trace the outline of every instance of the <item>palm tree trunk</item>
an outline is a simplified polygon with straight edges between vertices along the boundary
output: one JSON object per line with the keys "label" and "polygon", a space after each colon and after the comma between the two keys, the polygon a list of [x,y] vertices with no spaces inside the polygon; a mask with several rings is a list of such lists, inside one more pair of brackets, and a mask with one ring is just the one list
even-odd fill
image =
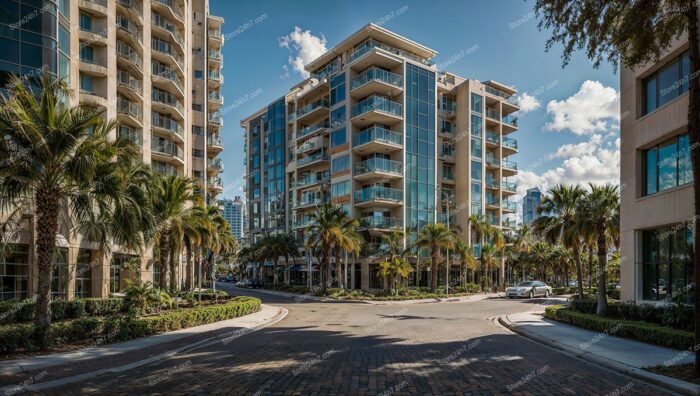
{"label": "palm tree trunk", "polygon": [[287,256],[285,256],[285,270],[284,275],[285,273],[284,280],[286,285],[289,285],[290,281],[290,274],[289,261],[289,257]]}
{"label": "palm tree trunk", "polygon": [[340,262],[340,249],[336,249],[335,264],[335,275],[337,283],[338,283],[338,287],[342,290],[344,289],[344,285],[342,281],[341,280],[342,274]]}
{"label": "palm tree trunk", "polygon": [[580,253],[578,247],[573,248],[573,253],[575,261],[577,274],[578,292],[579,299],[583,299],[583,274]]}
{"label": "palm tree trunk", "polygon": [[484,261],[484,258],[483,251],[480,256],[480,262],[482,269],[483,273],[483,277],[480,282],[481,284],[482,291],[483,293],[486,289],[487,275],[487,270],[486,265]]}
{"label": "palm tree trunk", "polygon": [[589,292],[590,292],[592,288],[593,276],[593,245],[589,243],[588,248],[588,286]]}
{"label": "palm tree trunk", "polygon": [[598,267],[599,271],[598,278],[598,302],[596,314],[600,316],[606,316],[607,312],[606,283],[606,277],[605,270],[607,258],[607,251],[606,230],[605,225],[598,226]]}
{"label": "palm tree trunk", "polygon": [[438,282],[438,247],[433,247],[431,251],[431,292],[435,292],[437,288]]}
{"label": "palm tree trunk", "polygon": [[274,263],[273,285],[276,289],[278,285],[278,276],[279,262],[278,258],[275,258]]}
{"label": "palm tree trunk", "polygon": [[179,290],[179,275],[178,270],[179,252],[175,250],[170,250],[170,269],[171,267],[170,274],[170,292],[174,293]]}
{"label": "palm tree trunk", "polygon": [[188,291],[192,291],[194,287],[194,270],[192,250],[193,249],[191,244],[185,244],[186,254],[186,269],[185,286]]}
{"label": "palm tree trunk", "polygon": [[465,263],[463,259],[460,264],[460,285],[461,287],[465,287],[465,276],[464,272],[465,268]]}
{"label": "palm tree trunk", "polygon": [[37,216],[36,217],[36,244],[37,264],[39,276],[35,318],[36,340],[41,349],[46,349],[48,345],[47,335],[51,319],[51,281],[55,248],[56,234],[58,230],[58,219],[60,204],[57,192],[36,193],[35,199]]}
{"label": "palm tree trunk", "polygon": [[166,232],[163,232],[160,238],[159,247],[160,249],[159,264],[161,271],[160,284],[160,288],[167,291],[169,282],[169,258],[170,248],[169,243]]}

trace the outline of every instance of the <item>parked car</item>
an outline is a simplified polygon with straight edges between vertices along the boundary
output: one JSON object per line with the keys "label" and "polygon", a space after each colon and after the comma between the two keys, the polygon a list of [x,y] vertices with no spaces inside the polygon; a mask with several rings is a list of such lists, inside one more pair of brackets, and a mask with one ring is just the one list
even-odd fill
{"label": "parked car", "polygon": [[524,282],[520,282],[517,286],[509,287],[506,291],[506,295],[510,298],[523,297],[532,298],[537,296],[541,296],[548,297],[552,294],[552,288],[543,282],[539,281],[526,281]]}
{"label": "parked car", "polygon": [[241,280],[235,283],[236,288],[237,287],[245,288],[247,284],[248,280]]}
{"label": "parked car", "polygon": [[262,287],[262,286],[261,282],[257,279],[251,279],[253,280],[249,280],[246,287],[250,288],[254,288],[258,289]]}
{"label": "parked car", "polygon": [[226,277],[226,282],[234,282],[236,281],[234,276],[230,275],[229,275],[227,276]]}

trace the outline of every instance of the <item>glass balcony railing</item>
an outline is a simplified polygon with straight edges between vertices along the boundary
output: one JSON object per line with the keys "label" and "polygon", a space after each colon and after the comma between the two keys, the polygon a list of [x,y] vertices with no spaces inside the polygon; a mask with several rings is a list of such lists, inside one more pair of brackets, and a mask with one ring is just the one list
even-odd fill
{"label": "glass balcony railing", "polygon": [[154,2],[164,5],[172,10],[173,14],[177,17],[182,20],[183,19],[183,15],[182,11],[177,3],[173,0],[154,0]]}
{"label": "glass balcony railing", "polygon": [[403,191],[401,190],[383,187],[376,186],[374,187],[370,187],[354,191],[354,202],[359,203],[377,200],[399,202],[401,202],[403,197]]}
{"label": "glass balcony railing", "polygon": [[315,196],[301,196],[303,197],[292,206],[296,209],[311,206],[321,205],[325,203],[327,203],[327,199]]}
{"label": "glass balcony railing", "polygon": [[518,103],[517,99],[514,95],[510,95],[490,86],[485,86],[485,90],[486,92],[504,99],[508,102],[512,104],[517,105]]}
{"label": "glass balcony railing", "polygon": [[97,66],[106,67],[106,63],[104,61],[100,60],[90,57],[82,56],[81,54],[80,58],[80,62],[81,62]]}
{"label": "glass balcony railing", "polygon": [[117,113],[127,115],[132,117],[140,121],[142,118],[142,109],[137,105],[127,100],[122,98],[117,98]]}
{"label": "glass balcony railing", "polygon": [[140,43],[142,42],[142,36],[136,24],[130,20],[120,15],[116,15],[116,29],[123,31],[132,36]]}
{"label": "glass balcony railing", "polygon": [[178,171],[177,168],[171,165],[163,163],[158,161],[154,161],[151,165],[154,170],[159,173],[166,175],[178,175]]}
{"label": "glass balcony railing", "polygon": [[168,56],[170,60],[174,61],[178,66],[182,70],[184,70],[184,61],[182,57],[181,57],[173,51],[173,47],[168,43],[160,39],[153,37],[152,41],[151,48],[154,51]]}
{"label": "glass balcony railing", "polygon": [[152,140],[151,146],[151,150],[155,152],[167,155],[176,157],[182,160],[184,157],[182,148],[173,142],[165,140]]}
{"label": "glass balcony railing", "polygon": [[503,163],[503,167],[506,168],[515,170],[519,169],[517,167],[517,163],[512,161],[506,160],[504,160]]}
{"label": "glass balcony railing", "polygon": [[208,37],[220,40],[222,39],[222,33],[221,29],[208,29]]}
{"label": "glass balcony railing", "polygon": [[507,116],[502,118],[502,122],[511,126],[516,127],[518,126],[518,121],[517,117],[510,115]]}
{"label": "glass balcony railing", "polygon": [[502,205],[503,209],[511,211],[515,211],[517,210],[517,206],[516,202],[512,202],[505,200],[504,200]]}
{"label": "glass balcony railing", "polygon": [[117,4],[120,4],[129,9],[135,12],[140,17],[144,16],[143,15],[142,7],[140,3],[136,0],[117,0]]}
{"label": "glass balcony railing", "polygon": [[210,101],[219,102],[223,102],[223,95],[219,92],[221,91],[212,91],[208,93],[208,98]]}
{"label": "glass balcony railing", "polygon": [[498,134],[487,130],[486,133],[486,140],[491,143],[498,144],[500,144],[500,138]]}
{"label": "glass balcony railing", "polygon": [[178,44],[184,45],[184,41],[182,36],[178,28],[172,23],[168,20],[156,13],[152,13],[152,25],[163,29],[167,31],[172,34]]}
{"label": "glass balcony railing", "polygon": [[513,182],[503,181],[502,183],[502,187],[503,189],[508,191],[515,192],[517,191],[517,183]]}
{"label": "glass balcony railing", "polygon": [[182,81],[175,71],[175,70],[162,64],[153,62],[152,65],[152,75],[171,81],[178,89],[183,90],[183,85]]}
{"label": "glass balcony railing", "polygon": [[516,220],[514,219],[504,219],[502,225],[502,226],[511,228],[515,228],[516,226]]}
{"label": "glass balcony railing", "polygon": [[485,183],[486,187],[494,189],[497,189],[499,186],[498,182],[494,179],[488,179],[488,177],[485,181]]}
{"label": "glass balcony railing", "polygon": [[309,218],[304,218],[302,219],[295,219],[292,223],[292,228],[304,228],[309,227],[316,224],[316,220]]}
{"label": "glass balcony railing", "polygon": [[372,142],[377,142],[398,145],[402,145],[402,134],[397,132],[386,129],[376,125],[361,131],[353,136],[353,147],[357,147]]}
{"label": "glass balcony railing", "polygon": [[496,216],[487,214],[486,217],[487,222],[491,225],[498,226],[500,226],[500,220],[499,216]]}
{"label": "glass balcony railing", "polygon": [[518,148],[518,143],[516,139],[504,137],[503,140],[503,145],[517,150]]}
{"label": "glass balcony railing", "polygon": [[297,147],[296,152],[299,153],[303,153],[327,147],[326,140],[324,140],[322,136],[319,136],[314,138],[307,140],[301,145]]}
{"label": "glass balcony railing", "polygon": [[419,62],[430,66],[434,63],[426,59],[397,48],[386,45],[374,39],[369,39],[355,48],[355,49],[350,56],[350,63],[374,49],[378,48],[399,56]]}
{"label": "glass balcony railing", "polygon": [[120,125],[117,130],[117,137],[120,139],[127,139],[133,143],[139,146],[142,144],[142,140],[141,135],[136,129],[129,127],[125,125]]}
{"label": "glass balcony railing", "polygon": [[368,228],[380,228],[384,229],[395,228],[402,228],[402,219],[400,218],[380,216],[366,216],[361,218],[360,219],[360,226]]}
{"label": "glass balcony railing", "polygon": [[330,124],[326,121],[323,121],[303,128],[297,133],[297,138],[300,138],[311,134],[322,129],[329,128]]}
{"label": "glass balcony railing", "polygon": [[127,44],[121,41],[117,41],[117,51],[116,49],[117,56],[121,58],[131,62],[136,65],[141,70],[143,62],[141,58],[138,54],[137,51]]}
{"label": "glass balcony railing", "polygon": [[500,119],[499,114],[499,112],[493,109],[487,108],[486,109],[486,115],[487,117],[495,120],[499,120]]}
{"label": "glass balcony railing", "polygon": [[153,103],[158,103],[176,108],[180,113],[184,115],[184,107],[182,103],[173,95],[172,95],[167,92],[156,89],[153,89],[151,98]]}
{"label": "glass balcony railing", "polygon": [[300,117],[313,111],[320,108],[329,108],[329,100],[326,98],[321,98],[310,103],[298,109],[296,115]]}
{"label": "glass balcony railing", "polygon": [[387,244],[382,243],[378,243],[366,243],[362,245],[360,256],[364,257],[377,256],[389,254],[390,248]]}
{"label": "glass balcony railing", "polygon": [[224,167],[223,162],[220,158],[215,158],[209,163],[209,167],[214,169],[218,169],[221,171],[223,171]]}
{"label": "glass balcony railing", "polygon": [[455,177],[453,173],[451,172],[443,172],[442,174],[442,178],[450,181],[454,181],[455,179]]}
{"label": "glass balcony railing", "polygon": [[117,84],[131,89],[137,92],[141,95],[142,89],[142,85],[141,81],[133,77],[128,72],[121,70],[117,70]]}
{"label": "glass balcony railing", "polygon": [[492,196],[487,195],[485,200],[486,204],[486,205],[493,206],[499,206],[499,202],[498,199]]}
{"label": "glass balcony railing", "polygon": [[153,112],[151,122],[153,127],[163,129],[174,133],[180,136],[180,137],[184,137],[183,127],[179,124],[173,119],[160,115],[159,113]]}
{"label": "glass balcony railing", "polygon": [[316,154],[299,159],[296,161],[297,165],[297,167],[299,167],[320,161],[328,161],[330,157],[329,156],[326,152],[321,152]]}
{"label": "glass balcony railing", "polygon": [[211,59],[219,61],[221,61],[223,60],[223,56],[221,52],[219,51],[209,50],[208,53],[208,58]]}
{"label": "glass balcony railing", "polygon": [[223,188],[223,182],[221,178],[219,177],[215,177],[211,178],[208,178],[207,181],[207,185],[211,187],[218,188]]}
{"label": "glass balcony railing", "polygon": [[210,135],[207,139],[207,141],[208,145],[217,146],[222,146],[222,140],[220,136],[218,135]]}
{"label": "glass balcony railing", "polygon": [[217,125],[223,126],[223,119],[222,115],[218,112],[213,112],[208,114],[208,119],[209,123]]}
{"label": "glass balcony railing", "polygon": [[374,81],[378,81],[398,87],[402,87],[402,76],[376,67],[371,67],[352,79],[351,84],[351,89],[355,89],[368,83]]}
{"label": "glass balcony railing", "polygon": [[359,175],[372,172],[376,172],[387,173],[402,176],[402,163],[397,161],[390,160],[382,158],[371,158],[355,164],[354,169],[355,175]]}
{"label": "glass balcony railing", "polygon": [[500,166],[500,161],[498,158],[488,157],[485,160],[485,161],[487,165],[492,167],[496,167]]}
{"label": "glass balcony railing", "polygon": [[355,117],[371,111],[377,111],[389,114],[394,116],[401,117],[402,113],[402,105],[386,98],[374,95],[353,106],[352,111],[352,117]]}
{"label": "glass balcony railing", "polygon": [[328,183],[330,180],[330,175],[317,176],[316,175],[310,176],[298,180],[292,184],[293,188],[302,188],[313,185],[318,184]]}
{"label": "glass balcony railing", "polygon": [[211,70],[209,71],[208,72],[208,78],[212,80],[217,81],[221,83],[223,83],[223,76],[219,71]]}

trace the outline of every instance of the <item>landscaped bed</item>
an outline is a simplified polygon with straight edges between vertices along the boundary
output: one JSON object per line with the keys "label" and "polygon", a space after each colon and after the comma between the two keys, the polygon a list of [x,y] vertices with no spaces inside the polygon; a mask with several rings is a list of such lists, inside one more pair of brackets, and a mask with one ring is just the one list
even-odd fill
{"label": "landscaped bed", "polygon": [[659,374],[689,382],[700,385],[700,378],[696,378],[694,364],[690,364],[676,365],[665,366],[661,366],[648,368],[646,370]]}
{"label": "landscaped bed", "polygon": [[337,288],[328,288],[324,290],[319,287],[310,289],[302,286],[293,286],[281,285],[276,288],[270,287],[266,289],[319,297],[326,297],[339,300],[352,301],[400,301],[424,299],[432,299],[473,295],[478,293],[480,289],[478,285],[473,284],[469,284],[465,287],[451,287],[449,295],[445,294],[444,287],[438,288],[438,292],[434,293],[427,288],[406,288],[398,290],[398,295],[391,294],[385,295],[378,295],[369,293],[359,290],[345,290]]}
{"label": "landscaped bed", "polygon": [[[197,302],[197,294],[184,295],[181,301],[176,300],[166,308],[159,307],[145,312],[137,309],[126,299],[117,297],[101,299],[79,299],[71,301],[52,301],[52,314],[53,320],[48,332],[48,342],[51,349],[69,350],[87,346],[97,346],[109,343],[123,341],[239,317],[259,311],[261,303],[260,299],[249,297],[230,297],[224,293],[205,292],[201,303]],[[33,300],[0,303],[0,353],[6,355],[18,353],[32,352],[38,349],[35,343],[35,328],[33,322],[35,309]]]}

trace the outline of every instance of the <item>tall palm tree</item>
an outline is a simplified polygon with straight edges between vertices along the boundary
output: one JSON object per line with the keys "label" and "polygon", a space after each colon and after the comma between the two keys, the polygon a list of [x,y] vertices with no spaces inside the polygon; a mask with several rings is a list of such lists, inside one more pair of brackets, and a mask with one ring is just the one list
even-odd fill
{"label": "tall palm tree", "polygon": [[579,210],[579,205],[585,193],[581,187],[573,186],[557,185],[549,191],[540,204],[539,213],[550,212],[553,216],[543,216],[536,219],[533,223],[533,227],[536,233],[540,235],[547,241],[553,244],[560,243],[572,252],[575,259],[578,287],[578,297],[583,300],[583,274],[581,260],[581,251],[582,243],[581,230],[579,226],[582,216]]}
{"label": "tall palm tree", "polygon": [[[195,285],[195,262],[194,264],[195,251],[201,247],[203,242],[207,237],[209,233],[205,207],[202,205],[196,205],[184,216],[183,223],[183,244],[186,256],[186,265],[185,286],[188,291],[194,290]],[[201,262],[197,259],[197,263]]]}
{"label": "tall palm tree", "polygon": [[301,257],[298,243],[292,235],[278,233],[278,234],[267,235],[261,239],[259,246],[261,250],[260,255],[274,262],[274,286],[276,287],[279,281],[278,277],[279,273],[279,263],[280,257],[284,257],[285,261],[285,266],[287,266],[290,257],[295,258]]}
{"label": "tall palm tree", "polygon": [[[474,240],[479,241],[481,246],[480,263],[482,268],[485,272],[485,258],[483,254],[483,248],[487,239],[493,239],[500,248],[503,244],[503,239],[502,235],[498,229],[492,225],[490,223],[484,215],[476,214],[472,214],[468,219],[468,223],[475,236]],[[482,291],[485,291],[485,284],[487,280],[484,278],[481,283]]]}
{"label": "tall palm tree", "polygon": [[[35,320],[38,344],[45,347],[46,331],[51,322],[50,291],[56,236],[61,231],[59,223],[67,224],[69,228],[89,231],[103,239],[96,241],[106,245],[108,237],[131,248],[141,249],[145,244],[143,231],[153,222],[148,219],[150,206],[145,202],[137,202],[144,196],[138,185],[126,192],[124,181],[135,161],[137,148],[126,140],[109,138],[116,123],[103,121],[104,108],[83,104],[69,106],[68,99],[70,92],[66,83],[47,73],[32,83],[37,85],[31,88],[28,82],[14,76],[5,94],[0,95],[0,178],[0,239],[11,233],[27,214],[32,214],[36,235],[35,247],[38,276],[37,310]],[[107,226],[99,226],[100,222],[107,222]]]}
{"label": "tall palm tree", "polygon": [[329,279],[325,279],[326,275],[330,279],[329,267],[329,257],[336,241],[337,234],[340,233],[340,227],[345,216],[345,213],[342,207],[329,204],[324,204],[318,207],[317,211],[313,212],[310,217],[312,225],[308,228],[309,236],[309,246],[320,255],[318,259],[320,266],[320,280],[323,288],[327,288],[327,282]]}
{"label": "tall palm tree", "polygon": [[583,214],[579,229],[595,233],[598,259],[598,302],[596,314],[602,316],[607,315],[606,278],[606,270],[608,249],[609,245],[619,245],[619,230],[620,196],[618,187],[611,184],[600,186],[589,184],[590,190],[579,204],[579,212]]}
{"label": "tall palm tree", "polygon": [[438,281],[438,272],[441,255],[441,249],[452,249],[456,238],[455,234],[442,223],[434,223],[430,224],[426,224],[420,231],[414,244],[416,248],[429,250],[431,259],[431,291],[436,292]]}
{"label": "tall palm tree", "polygon": [[208,231],[203,250],[206,267],[205,274],[209,274],[213,285],[213,273],[215,269],[215,259],[231,255],[235,253],[238,247],[238,243],[233,235],[231,226],[220,213],[219,208],[213,205],[206,206],[206,215],[208,226]]}
{"label": "tall palm tree", "polygon": [[300,250],[301,248],[300,244],[294,236],[290,234],[285,234],[285,237],[283,243],[282,255],[285,260],[285,275],[285,283],[289,284],[289,260],[292,259],[296,260],[302,257]]}
{"label": "tall palm tree", "polygon": [[530,255],[531,255],[531,259],[537,266],[540,272],[540,277],[543,282],[546,282],[546,278],[548,267],[550,264],[551,246],[549,243],[542,241],[537,241],[533,246]]}
{"label": "tall palm tree", "polygon": [[[382,236],[383,243],[386,245],[386,249],[388,254],[387,262],[393,262],[394,257],[401,254],[403,250],[404,233],[403,230],[397,229],[384,233]],[[388,278],[384,277],[385,289],[388,287],[387,283],[387,279]]]}
{"label": "tall palm tree", "polygon": [[404,278],[409,276],[413,269],[409,262],[405,259],[401,257],[393,257],[392,261],[385,261],[380,263],[380,268],[378,272],[378,276],[386,277],[392,280],[392,290],[395,295],[398,295],[398,284],[400,278]]}
{"label": "tall palm tree", "polygon": [[477,262],[474,256],[473,249],[466,243],[458,239],[454,245],[455,252],[459,258],[460,262],[460,283],[463,288],[465,286],[466,278],[466,271],[470,269],[474,271],[477,267]]}
{"label": "tall palm tree", "polygon": [[[482,257],[484,276],[484,282],[487,282],[491,280],[490,274],[493,266],[497,264],[497,260],[501,253],[501,250],[494,245],[490,244],[485,244],[482,248],[481,257]],[[484,286],[489,286],[488,284]]]}
{"label": "tall palm tree", "polygon": [[333,237],[334,241],[336,280],[338,283],[339,288],[344,289],[344,285],[340,262],[341,251],[345,251],[349,254],[359,253],[364,242],[364,238],[356,231],[360,224],[358,220],[354,219],[350,219],[345,216],[345,212],[343,212],[343,218],[342,218]]}
{"label": "tall palm tree", "polygon": [[177,272],[177,261],[179,257],[179,249],[185,233],[185,221],[191,212],[198,209],[191,208],[201,203],[201,196],[195,192],[196,183],[192,180],[175,175],[156,175],[152,192],[153,207],[156,218],[156,228],[153,235],[159,251],[158,260],[161,271],[160,287],[171,292],[176,292],[179,288]]}

